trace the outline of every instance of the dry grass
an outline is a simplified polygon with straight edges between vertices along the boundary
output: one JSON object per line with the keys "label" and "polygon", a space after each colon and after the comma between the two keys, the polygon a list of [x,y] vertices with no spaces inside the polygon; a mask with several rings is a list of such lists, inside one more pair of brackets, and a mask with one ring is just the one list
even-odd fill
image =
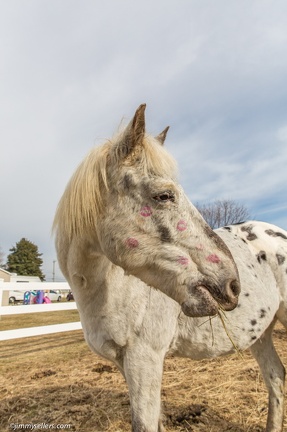
{"label": "dry grass", "polygon": [[[16,315],[11,315],[0,317],[0,330],[11,330],[13,329],[30,327],[41,326],[64,323],[80,321],[79,314],[77,310],[68,310],[64,311],[45,312]],[[17,308],[17,306],[14,307]]]}
{"label": "dry grass", "polygon": [[[0,381],[0,432],[8,431],[9,423],[38,423],[71,424],[70,430],[82,432],[126,432],[130,430],[130,417],[129,402],[126,384],[117,369],[110,363],[93,354],[85,344],[81,331],[29,338],[0,343],[1,376]],[[267,414],[267,394],[256,363],[248,352],[241,357],[237,355],[213,360],[196,362],[187,359],[173,358],[166,358],[162,392],[163,409],[165,416],[165,423],[168,431],[217,432],[263,432]],[[283,363],[287,366],[287,352],[285,331],[278,327],[275,332],[275,343]],[[287,430],[287,421],[283,430]],[[0,326],[5,323],[3,318]]]}

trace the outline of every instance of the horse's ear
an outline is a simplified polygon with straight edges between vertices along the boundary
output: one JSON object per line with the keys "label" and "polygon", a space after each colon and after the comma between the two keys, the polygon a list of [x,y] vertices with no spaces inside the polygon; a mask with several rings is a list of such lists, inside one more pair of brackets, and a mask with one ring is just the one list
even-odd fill
{"label": "horse's ear", "polygon": [[165,145],[164,144],[168,130],[169,130],[169,126],[167,126],[160,134],[155,137],[156,140],[160,142],[161,145]]}
{"label": "horse's ear", "polygon": [[142,144],[144,138],[145,132],[145,112],[146,104],[142,104],[136,111],[133,118],[124,131],[123,136],[119,144],[118,151],[121,153],[122,157],[126,157],[133,152],[133,151],[137,146]]}

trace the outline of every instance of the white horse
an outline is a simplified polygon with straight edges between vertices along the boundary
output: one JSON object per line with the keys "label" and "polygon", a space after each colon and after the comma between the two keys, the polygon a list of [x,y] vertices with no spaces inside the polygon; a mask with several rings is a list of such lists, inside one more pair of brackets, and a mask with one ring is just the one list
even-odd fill
{"label": "white horse", "polygon": [[[239,351],[250,348],[260,367],[269,392],[268,432],[283,431],[284,368],[272,344],[272,331],[277,318],[287,328],[286,268],[287,232],[266,223],[251,222],[225,227],[213,232],[187,198],[176,181],[176,164],[162,146],[168,128],[155,138],[145,134],[145,105],[141,105],[130,123],[123,132],[90,153],[84,160],[70,181],[59,204],[55,218],[56,244],[60,266],[73,291],[80,315],[86,340],[92,350],[115,363],[125,377],[129,389],[133,432],[164,432],[161,418],[160,397],[164,358],[167,353],[198,359],[210,358],[234,352],[235,345]],[[228,335],[221,321],[223,308],[227,311],[225,320]],[[202,316],[213,316],[211,327],[209,320]]]}

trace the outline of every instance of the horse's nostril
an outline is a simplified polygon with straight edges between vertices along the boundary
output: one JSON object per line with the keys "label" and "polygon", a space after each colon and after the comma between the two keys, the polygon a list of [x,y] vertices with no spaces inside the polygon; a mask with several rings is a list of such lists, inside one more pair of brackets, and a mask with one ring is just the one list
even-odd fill
{"label": "horse's nostril", "polygon": [[240,285],[238,281],[236,280],[232,280],[229,285],[230,289],[233,294],[233,295],[237,297],[239,295],[240,291]]}

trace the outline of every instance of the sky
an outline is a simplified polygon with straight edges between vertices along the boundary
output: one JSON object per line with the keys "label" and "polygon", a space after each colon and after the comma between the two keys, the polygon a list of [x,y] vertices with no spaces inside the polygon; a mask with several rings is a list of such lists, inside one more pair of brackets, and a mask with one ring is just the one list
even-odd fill
{"label": "sky", "polygon": [[127,123],[141,103],[147,103],[146,124],[148,132],[156,135],[169,125],[170,129],[165,145],[178,162],[180,182],[192,202],[201,204],[220,199],[232,199],[246,206],[254,219],[266,221],[287,229],[287,12],[287,0],[141,0],[0,0],[0,179],[0,246],[4,255],[23,237],[37,245],[44,261],[42,269],[48,281],[52,280],[54,267],[56,281],[62,279],[56,256],[51,228],[57,204],[71,175],[90,149],[111,137],[123,120]]}

